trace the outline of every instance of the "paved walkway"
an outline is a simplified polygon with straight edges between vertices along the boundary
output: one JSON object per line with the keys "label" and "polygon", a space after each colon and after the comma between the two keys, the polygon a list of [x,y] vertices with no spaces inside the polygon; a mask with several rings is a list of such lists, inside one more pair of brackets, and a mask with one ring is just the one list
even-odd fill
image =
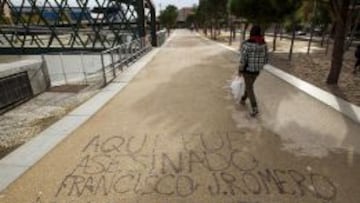
{"label": "paved walkway", "polygon": [[235,105],[228,90],[229,82],[233,76],[238,59],[237,55],[209,41],[204,40],[187,31],[176,31],[173,38],[132,82],[93,117],[0,194],[0,202],[5,203],[40,202],[59,203],[72,202],[101,203],[144,202],[148,203],[183,202],[200,203],[204,202],[269,203],[290,202],[288,203],[336,202],[356,203],[360,201],[360,155],[360,126],[335,111],[267,72],[263,72],[256,85],[256,90],[260,104],[261,116],[256,119],[249,118],[245,107]]}

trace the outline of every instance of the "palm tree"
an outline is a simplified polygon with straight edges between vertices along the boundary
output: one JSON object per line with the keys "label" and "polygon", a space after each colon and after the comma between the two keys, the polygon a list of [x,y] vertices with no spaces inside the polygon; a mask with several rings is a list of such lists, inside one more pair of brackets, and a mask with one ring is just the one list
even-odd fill
{"label": "palm tree", "polygon": [[327,83],[330,84],[337,84],[339,79],[342,67],[344,50],[345,41],[346,35],[348,15],[350,3],[350,0],[343,0],[339,2],[339,1],[335,0],[331,0],[330,3],[331,9],[334,19],[336,23],[335,32],[335,40],[333,49],[331,69],[327,79]]}

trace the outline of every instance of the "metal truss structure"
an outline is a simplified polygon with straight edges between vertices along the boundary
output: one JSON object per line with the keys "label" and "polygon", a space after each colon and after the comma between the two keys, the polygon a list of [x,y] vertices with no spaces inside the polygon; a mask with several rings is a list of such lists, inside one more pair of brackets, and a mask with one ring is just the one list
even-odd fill
{"label": "metal truss structure", "polygon": [[0,54],[37,54],[59,52],[75,52],[79,51],[92,52],[99,52],[119,45],[135,39],[144,39],[154,46],[157,46],[156,27],[156,15],[154,6],[151,0],[2,0],[0,3]]}

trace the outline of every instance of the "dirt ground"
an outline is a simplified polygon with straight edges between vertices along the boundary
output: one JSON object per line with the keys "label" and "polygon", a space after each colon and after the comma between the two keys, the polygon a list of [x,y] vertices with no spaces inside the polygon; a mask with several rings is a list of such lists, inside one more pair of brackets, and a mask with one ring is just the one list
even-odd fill
{"label": "dirt ground", "polygon": [[43,93],[13,109],[1,115],[0,116],[0,159],[7,155],[9,153],[36,136],[37,135],[52,124],[59,120],[73,109],[81,104],[98,92],[99,91],[90,87],[86,89],[84,86],[76,85],[73,87],[68,85],[63,87],[58,87],[51,89],[47,92]]}
{"label": "dirt ground", "polygon": [[[331,65],[332,45],[330,45],[327,55],[326,52],[326,43],[322,48],[319,42],[312,42],[311,52],[308,56],[307,52],[308,42],[301,40],[296,40],[294,45],[293,56],[291,61],[288,60],[288,56],[291,40],[284,38],[282,39],[278,38],[276,51],[273,51],[273,37],[267,36],[265,38],[271,54],[270,63],[274,66],[299,78],[317,86],[322,89],[334,94],[339,97],[356,105],[360,106],[360,73],[354,74],[352,73],[354,68],[355,60],[354,54],[355,48],[353,47],[344,54],[344,59],[343,66],[338,85],[329,85],[325,82],[329,73]],[[228,45],[228,37],[230,35],[226,32],[222,32],[222,35],[219,37],[218,41]],[[238,49],[240,45],[240,36],[238,36],[231,46]]]}
{"label": "dirt ground", "polygon": [[[220,47],[212,42],[204,40],[185,30],[179,30],[174,33],[172,39],[126,88],[112,99],[109,103],[4,191],[0,195],[0,203],[124,203],[186,203],[336,203],[356,203],[360,201],[359,175],[360,165],[358,133],[360,129],[359,125],[350,121],[331,109],[270,74],[262,74],[256,84],[256,91],[259,95],[261,115],[255,119],[249,117],[247,107],[235,104],[229,90],[229,84],[234,74],[237,61],[236,54]],[[297,107],[301,106],[312,109],[306,114]],[[327,153],[316,153],[319,149]],[[326,119],[319,119],[320,115]]]}

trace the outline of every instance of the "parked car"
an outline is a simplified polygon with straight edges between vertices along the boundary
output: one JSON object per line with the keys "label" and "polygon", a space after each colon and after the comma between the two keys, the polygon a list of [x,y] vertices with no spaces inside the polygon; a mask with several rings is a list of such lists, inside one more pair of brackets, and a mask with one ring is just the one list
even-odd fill
{"label": "parked car", "polygon": [[303,36],[307,34],[305,31],[298,30],[300,31],[296,31],[296,35]]}
{"label": "parked car", "polygon": [[313,33],[313,34],[318,36],[322,36],[323,32],[323,30],[322,29],[317,27],[318,28],[314,28]]}

